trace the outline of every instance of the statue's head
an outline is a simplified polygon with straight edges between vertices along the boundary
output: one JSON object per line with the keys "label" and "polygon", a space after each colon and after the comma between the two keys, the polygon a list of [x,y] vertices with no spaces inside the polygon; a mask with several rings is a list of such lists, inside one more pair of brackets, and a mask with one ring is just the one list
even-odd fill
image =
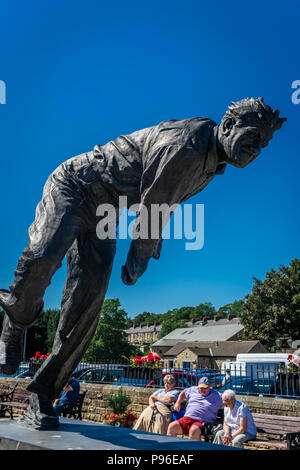
{"label": "statue's head", "polygon": [[266,147],[271,139],[275,131],[280,129],[286,118],[279,118],[279,111],[273,109],[264,103],[263,98],[247,98],[237,102],[232,102],[224,116],[218,130],[218,145],[223,155],[222,156],[226,162],[240,168],[245,167],[258,156],[262,148]]}

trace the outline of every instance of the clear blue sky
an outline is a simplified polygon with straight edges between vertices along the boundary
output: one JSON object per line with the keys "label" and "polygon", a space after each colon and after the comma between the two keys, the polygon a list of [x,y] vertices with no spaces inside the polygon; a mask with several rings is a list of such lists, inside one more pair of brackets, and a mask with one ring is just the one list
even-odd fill
{"label": "clear blue sky", "polygon": [[[165,241],[160,261],[152,261],[143,277],[132,287],[123,286],[120,276],[121,266],[125,260],[130,241],[120,241],[107,297],[118,297],[130,317],[145,311],[161,313],[175,307],[210,302],[217,308],[242,297],[251,291],[253,276],[262,279],[266,272],[299,256],[299,134],[300,106],[291,102],[291,83],[300,78],[299,55],[299,0],[286,3],[263,0],[220,2],[179,1],[175,0],[145,2],[135,1],[26,1],[12,0],[1,5],[1,48],[0,77],[7,85],[7,105],[0,105],[0,129],[1,175],[0,288],[7,288],[12,283],[17,261],[27,243],[27,230],[34,218],[35,207],[40,200],[43,186],[49,174],[63,161],[124,134],[170,119],[181,119],[198,116],[209,117],[219,122],[231,100],[239,100],[247,96],[264,97],[266,103],[279,110],[288,120],[255,162],[244,170],[228,166],[223,176],[217,176],[203,192],[188,201],[205,205],[205,244],[201,251],[185,251],[184,240]],[[59,308],[66,272],[65,264],[55,275],[45,297],[45,308]]]}

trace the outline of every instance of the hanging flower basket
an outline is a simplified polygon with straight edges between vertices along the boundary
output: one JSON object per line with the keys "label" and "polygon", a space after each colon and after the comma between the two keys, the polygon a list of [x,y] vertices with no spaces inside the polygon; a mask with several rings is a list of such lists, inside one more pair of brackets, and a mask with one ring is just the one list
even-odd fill
{"label": "hanging flower basket", "polygon": [[147,356],[143,356],[143,357],[139,356],[135,356],[129,360],[132,366],[133,367],[144,367],[153,369],[157,369],[162,367],[162,362],[161,357],[157,355],[150,352],[149,352]]}
{"label": "hanging flower basket", "polygon": [[40,367],[50,355],[50,353],[43,355],[38,351],[34,354],[36,355],[29,359],[29,372],[35,374],[38,370]]}

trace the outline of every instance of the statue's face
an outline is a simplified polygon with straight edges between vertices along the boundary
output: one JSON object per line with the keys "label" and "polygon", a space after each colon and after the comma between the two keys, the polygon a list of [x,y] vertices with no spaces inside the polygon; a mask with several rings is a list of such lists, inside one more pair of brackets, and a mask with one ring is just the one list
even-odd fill
{"label": "statue's face", "polygon": [[264,135],[258,120],[249,117],[246,119],[239,119],[235,120],[231,118],[224,118],[218,130],[218,139],[220,144],[221,144],[226,155],[226,161],[236,167],[243,168],[255,159],[259,154],[262,148],[268,145],[268,141]]}

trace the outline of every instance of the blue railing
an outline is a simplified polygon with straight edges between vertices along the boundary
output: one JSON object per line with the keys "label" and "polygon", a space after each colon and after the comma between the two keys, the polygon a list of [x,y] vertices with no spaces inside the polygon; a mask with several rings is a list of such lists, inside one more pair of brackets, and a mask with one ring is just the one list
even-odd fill
{"label": "blue railing", "polygon": [[[230,374],[224,374],[218,369],[199,368],[194,370],[192,369],[154,369],[142,367],[133,367],[127,363],[115,363],[104,361],[96,364],[82,363],[78,365],[73,374],[81,382],[141,387],[158,388],[163,387],[163,379],[165,375],[170,374],[174,375],[176,382],[176,387],[182,389],[197,385],[200,377],[207,376],[210,380],[213,388],[221,392],[227,389],[233,389],[237,394],[246,395],[261,395],[265,396],[300,399],[300,375],[299,371],[292,372],[287,368],[282,367],[278,368],[249,366],[248,368],[232,367]],[[34,372],[30,368],[28,363],[23,363],[13,377],[18,378],[33,378]],[[1,373],[0,377],[8,377]]]}

